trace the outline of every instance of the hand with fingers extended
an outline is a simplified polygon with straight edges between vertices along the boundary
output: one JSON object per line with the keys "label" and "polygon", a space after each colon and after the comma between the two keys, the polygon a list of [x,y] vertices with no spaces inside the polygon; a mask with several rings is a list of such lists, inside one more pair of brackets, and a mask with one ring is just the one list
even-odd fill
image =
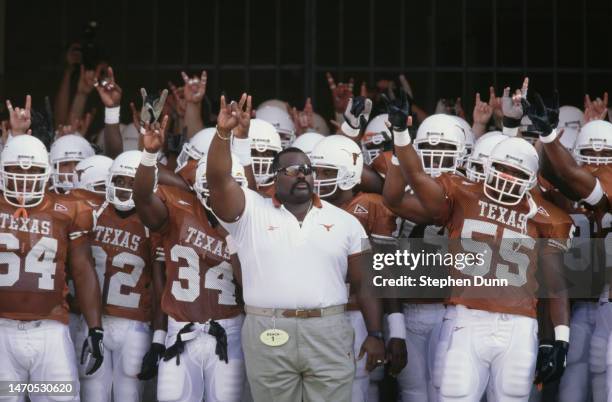
{"label": "hand with fingers extended", "polygon": [[243,93],[238,104],[236,109],[238,120],[238,125],[233,129],[233,133],[236,138],[248,138],[248,132],[249,130],[252,111],[252,96]]}
{"label": "hand with fingers extended", "polygon": [[301,135],[314,126],[313,117],[314,112],[311,100],[311,97],[307,98],[303,111],[298,110],[294,107],[292,108],[291,113],[292,119],[293,119],[297,135]]}
{"label": "hand with fingers extended", "polygon": [[[559,121],[559,96],[556,90],[553,95],[553,103],[551,108],[546,107],[542,98],[537,92],[534,96],[534,101],[531,105],[526,99],[522,99],[523,110],[526,110],[528,116],[532,123],[540,134],[540,138],[545,137],[552,133],[557,126]],[[551,142],[546,140],[543,142]]]}
{"label": "hand with fingers extended", "polygon": [[510,87],[506,87],[503,94],[501,104],[502,102],[502,110],[504,118],[514,119],[520,121],[525,113],[525,110],[523,109],[521,100],[527,99],[528,86],[530,78],[526,77],[523,82],[522,88],[516,90],[514,94],[510,97]]}
{"label": "hand with fingers extended", "polygon": [[207,78],[207,72],[203,70],[200,77],[195,76],[191,78],[184,72],[181,72],[181,75],[184,82],[183,91],[183,97],[185,102],[192,103],[200,103],[202,100],[206,92]]}
{"label": "hand with fingers extended", "polygon": [[26,94],[25,107],[20,109],[19,107],[13,108],[11,101],[7,99],[6,103],[10,118],[10,124],[12,135],[19,135],[26,134],[30,132],[29,130],[31,125],[31,96]]}
{"label": "hand with fingers extended", "polygon": [[350,127],[343,127],[343,132],[350,137],[355,137],[364,133],[372,110],[372,101],[369,99],[362,96],[358,96],[353,98],[350,98],[343,115],[344,116],[345,124]]}
{"label": "hand with fingers extended", "polygon": [[490,86],[489,89],[489,97],[488,104],[491,108],[496,118],[501,119],[503,118],[502,101],[502,97],[498,97],[496,94],[494,86]]}
{"label": "hand with fingers extended", "polygon": [[222,95],[220,99],[220,108],[219,113],[217,117],[217,129],[223,137],[228,137],[232,132],[240,123],[240,113],[238,104],[236,102],[232,101],[229,105],[226,103],[225,96]]}
{"label": "hand with fingers extended", "polygon": [[353,96],[354,79],[352,77],[347,84],[341,82],[336,85],[335,81],[332,75],[328,72],[326,76],[330,90],[332,94],[332,98],[334,106],[335,112],[340,114],[344,112],[347,106],[349,101]]}
{"label": "hand with fingers extended", "polygon": [[143,105],[141,109],[140,115],[141,123],[140,121],[141,127],[144,127],[146,122],[150,125],[158,121],[162,113],[166,99],[168,94],[168,90],[164,89],[161,93],[160,97],[156,98],[149,96],[144,88],[141,88],[141,94],[143,101]]}
{"label": "hand with fingers extended", "polygon": [[391,100],[383,93],[382,98],[386,106],[388,116],[388,120],[393,130],[398,132],[405,131],[408,126],[408,122],[411,112],[411,106],[406,93],[401,87],[399,97],[395,99]]}
{"label": "hand with fingers extended", "polygon": [[592,102],[589,94],[585,95],[584,110],[585,123],[594,120],[604,120],[608,113],[608,92],[604,92],[603,99],[598,97]]}
{"label": "hand with fingers extended", "polygon": [[59,125],[55,135],[58,137],[71,134],[76,134],[85,137],[94,118],[96,113],[96,109],[92,109],[89,113],[88,111],[83,118],[75,117],[73,116],[71,119],[70,124],[64,125]]}
{"label": "hand with fingers extended", "polygon": [[120,106],[122,94],[122,90],[120,86],[116,83],[112,67],[109,66],[107,69],[107,73],[105,78],[100,81],[96,78],[94,84],[103,104],[108,108],[112,108]]}
{"label": "hand with fingers extended", "polygon": [[165,140],[165,132],[167,127],[168,121],[168,116],[166,115],[162,118],[161,123],[155,122],[151,124],[147,123],[144,123],[141,129],[141,133],[143,134],[143,145],[145,150],[150,153],[155,153],[159,152],[162,148],[164,144]]}
{"label": "hand with fingers extended", "polygon": [[475,105],[473,112],[473,123],[482,126],[486,126],[490,119],[493,113],[493,109],[490,104],[482,101],[479,93],[476,93]]}

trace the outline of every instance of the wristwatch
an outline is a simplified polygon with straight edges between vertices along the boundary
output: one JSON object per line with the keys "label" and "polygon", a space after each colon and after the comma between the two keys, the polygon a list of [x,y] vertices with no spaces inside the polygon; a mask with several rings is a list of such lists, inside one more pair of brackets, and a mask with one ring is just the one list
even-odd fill
{"label": "wristwatch", "polygon": [[373,337],[378,339],[383,340],[383,333],[380,331],[368,331],[368,336]]}

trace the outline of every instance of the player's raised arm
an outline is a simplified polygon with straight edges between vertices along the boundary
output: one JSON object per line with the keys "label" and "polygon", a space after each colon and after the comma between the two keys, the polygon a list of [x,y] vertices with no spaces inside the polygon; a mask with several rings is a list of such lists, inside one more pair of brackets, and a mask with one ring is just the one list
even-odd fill
{"label": "player's raised arm", "polygon": [[157,123],[150,124],[146,123],[143,128],[145,132],[143,136],[143,140],[144,148],[141,162],[136,172],[133,194],[136,209],[142,222],[150,229],[155,231],[161,228],[166,222],[168,218],[168,212],[167,208],[161,199],[154,193],[154,189],[157,172],[157,156],[164,143],[166,126],[168,121],[168,116],[164,116],[161,125]]}
{"label": "player's raised arm", "polygon": [[393,135],[395,154],[399,162],[402,173],[417,196],[420,202],[427,211],[429,216],[436,216],[442,209],[445,199],[443,187],[424,171],[421,160],[412,146],[410,134],[408,130],[410,115],[410,104],[405,93],[401,90],[400,97],[392,101],[385,96],[383,98],[387,105],[387,109],[389,117],[390,129]]}
{"label": "player's raised arm", "polygon": [[[250,114],[245,111],[251,109],[251,97],[244,93],[238,104],[234,102],[228,105],[224,96],[221,96],[220,105],[221,105],[217,121],[217,130],[211,144],[207,156],[207,163],[206,176],[209,188],[212,207],[215,214],[222,220],[226,222],[235,222],[242,214],[245,207],[245,198],[244,193],[240,186],[233,178],[231,174],[231,149],[232,131],[239,125],[241,120],[250,118]],[[237,130],[234,135],[244,135],[243,130]]]}
{"label": "player's raised arm", "polygon": [[412,191],[406,191],[407,182],[403,177],[400,168],[394,159],[390,165],[389,163],[382,193],[385,205],[395,214],[403,218],[418,224],[429,223],[434,219],[429,216],[429,212],[424,208],[419,200]]}
{"label": "player's raised arm", "polygon": [[123,142],[120,130],[120,107],[122,94],[122,90],[116,82],[112,67],[108,67],[106,77],[101,80],[95,79],[94,85],[99,95],[102,102],[105,106],[105,116],[104,120],[105,124],[104,133],[104,148],[106,156],[113,159],[118,155],[123,152]]}
{"label": "player's raised arm", "polygon": [[589,204],[595,206],[602,204],[602,207],[606,208],[607,199],[604,194],[596,178],[587,170],[580,167],[574,158],[558,139],[559,134],[556,129],[559,118],[559,108],[558,93],[555,93],[552,108],[546,107],[540,95],[536,93],[534,102],[530,105],[525,99],[522,106],[526,109],[528,115],[534,126],[536,126],[540,133],[540,141],[543,145],[543,149],[551,163],[555,168],[555,173],[564,183],[568,185],[569,189]]}

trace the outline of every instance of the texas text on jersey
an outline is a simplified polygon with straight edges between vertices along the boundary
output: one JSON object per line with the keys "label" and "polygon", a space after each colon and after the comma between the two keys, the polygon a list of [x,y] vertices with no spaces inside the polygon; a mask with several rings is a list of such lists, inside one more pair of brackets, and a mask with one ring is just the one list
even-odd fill
{"label": "texas text on jersey", "polygon": [[97,221],[92,237],[92,252],[96,265],[96,270],[103,299],[103,313],[107,315],[146,322],[151,321],[151,274],[150,270],[154,250],[152,250],[149,230],[141,222],[134,210],[128,217],[121,217],[113,206],[105,203],[100,209],[96,211]]}
{"label": "texas text on jersey", "polygon": [[[442,175],[436,179],[444,189],[446,197],[445,207],[440,216],[439,223],[445,225],[449,231],[449,240],[462,239],[463,250],[450,250],[459,252],[490,253],[490,258],[484,258],[484,264],[460,271],[453,268],[452,273],[458,277],[469,278],[477,275],[487,278],[506,279],[509,286],[473,286],[454,287],[449,303],[487,311],[523,315],[536,318],[536,302],[535,293],[538,287],[535,275],[537,269],[539,256],[567,250],[568,240],[571,236],[572,224],[571,219],[560,209],[538,196],[533,196],[537,206],[537,213],[532,218],[528,218],[530,207],[528,200],[524,199],[512,208],[498,204],[486,196],[481,185],[471,184],[457,175]],[[538,250],[536,239],[546,239]],[[451,248],[459,248],[451,241]],[[509,270],[509,262],[514,268]]]}
{"label": "texas text on jersey", "polygon": [[0,317],[19,320],[53,319],[68,324],[68,306],[66,299],[68,288],[66,282],[66,265],[68,253],[87,240],[87,233],[91,231],[93,226],[92,209],[86,207],[83,203],[75,201],[51,192],[46,192],[43,201],[37,206],[28,208],[27,215],[15,216],[15,207],[6,202],[5,198],[0,198],[0,242],[6,258],[6,268],[0,276]]}
{"label": "texas text on jersey", "polygon": [[162,310],[177,321],[196,322],[205,322],[210,319],[216,320],[234,317],[241,313],[242,309],[237,303],[235,295],[236,292],[228,248],[224,240],[211,225],[204,209],[194,194],[184,192],[173,187],[159,186],[157,194],[165,203],[170,215],[167,223],[160,231],[166,267],[166,283],[162,297]]}

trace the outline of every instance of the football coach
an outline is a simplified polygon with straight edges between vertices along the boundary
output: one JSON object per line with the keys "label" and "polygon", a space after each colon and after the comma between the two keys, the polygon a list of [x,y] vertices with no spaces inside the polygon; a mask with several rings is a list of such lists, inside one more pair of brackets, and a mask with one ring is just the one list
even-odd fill
{"label": "football coach", "polygon": [[266,199],[253,190],[243,188],[231,177],[231,149],[244,153],[249,145],[247,136],[252,99],[243,93],[239,103],[227,104],[222,96],[216,132],[207,156],[207,179],[212,209],[232,238],[241,263],[243,294],[247,316],[242,331],[242,342],[251,392],[255,401],[350,401],[356,357],[353,352],[353,330],[344,312],[348,298],[346,282],[359,291],[358,298],[369,333],[360,350],[369,370],[384,363],[384,345],[382,339],[382,309],[380,301],[369,295],[368,287],[361,283],[362,270],[371,257],[366,233],[357,219],[346,212],[320,199],[313,192],[313,170],[308,157],[296,148],[288,148],[276,155],[272,167],[276,175],[276,196]]}

